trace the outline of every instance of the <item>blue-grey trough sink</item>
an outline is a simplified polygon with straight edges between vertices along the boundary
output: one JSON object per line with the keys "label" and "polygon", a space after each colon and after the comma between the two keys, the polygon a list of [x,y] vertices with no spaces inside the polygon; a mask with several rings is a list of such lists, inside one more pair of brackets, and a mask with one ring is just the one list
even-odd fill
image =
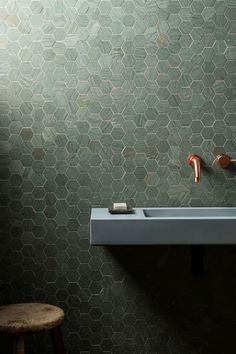
{"label": "blue-grey trough sink", "polygon": [[236,208],[226,207],[219,208],[209,207],[204,208],[135,208],[133,214],[110,214],[108,210],[104,208],[92,208],[90,224],[90,243],[93,245],[151,245],[190,244],[194,245],[201,244],[236,244]]}

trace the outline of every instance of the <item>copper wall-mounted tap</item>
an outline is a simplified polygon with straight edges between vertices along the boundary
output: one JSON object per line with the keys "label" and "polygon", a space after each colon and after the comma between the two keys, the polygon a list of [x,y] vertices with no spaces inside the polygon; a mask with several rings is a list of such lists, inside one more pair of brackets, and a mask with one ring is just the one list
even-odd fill
{"label": "copper wall-mounted tap", "polygon": [[189,154],[187,161],[190,166],[194,169],[194,180],[196,183],[200,182],[201,174],[201,158],[199,156],[195,154],[191,154],[190,156]]}
{"label": "copper wall-mounted tap", "polygon": [[218,164],[220,167],[225,168],[229,167],[231,163],[236,163],[236,159],[231,159],[228,155],[224,154],[221,154],[217,155],[217,156],[215,160]]}

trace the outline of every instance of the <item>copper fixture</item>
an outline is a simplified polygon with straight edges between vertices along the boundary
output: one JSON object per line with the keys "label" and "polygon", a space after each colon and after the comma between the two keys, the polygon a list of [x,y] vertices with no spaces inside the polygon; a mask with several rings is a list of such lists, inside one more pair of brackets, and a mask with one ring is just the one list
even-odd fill
{"label": "copper fixture", "polygon": [[217,154],[216,161],[220,167],[225,168],[226,168],[232,163],[236,163],[236,159],[231,159],[228,155],[224,154],[219,154],[218,156]]}
{"label": "copper fixture", "polygon": [[194,169],[194,181],[197,182],[195,183],[200,182],[201,172],[201,159],[198,155],[194,154],[190,154],[192,155],[189,155],[187,161],[190,166]]}

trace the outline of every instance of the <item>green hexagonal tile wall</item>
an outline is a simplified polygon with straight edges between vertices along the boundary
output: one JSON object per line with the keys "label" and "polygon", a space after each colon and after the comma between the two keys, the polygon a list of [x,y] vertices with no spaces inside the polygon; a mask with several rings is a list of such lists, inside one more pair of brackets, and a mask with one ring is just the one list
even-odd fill
{"label": "green hexagonal tile wall", "polygon": [[[65,334],[69,353],[170,353],[233,353],[224,330],[218,337],[224,338],[227,348],[219,342],[217,347],[205,334],[215,322],[214,313],[205,309],[211,305],[198,288],[196,309],[192,306],[187,296],[194,286],[189,279],[185,284],[177,271],[172,273],[170,255],[179,265],[173,266],[183,274],[187,262],[184,251],[179,251],[185,263],[171,250],[108,250],[89,247],[89,219],[91,206],[108,207],[114,201],[125,201],[134,206],[236,206],[235,169],[222,170],[212,164],[217,153],[224,152],[236,157],[235,123],[236,119],[236,8],[234,0],[114,0],[22,1],[0,0],[0,150],[1,210],[0,265],[1,303],[17,301],[42,301],[55,302],[65,308],[67,315]],[[203,177],[199,185],[194,184],[192,171],[185,161],[189,153],[198,153],[204,161]],[[225,327],[224,318],[235,322],[235,314],[225,309],[224,316],[216,303],[217,321]],[[31,349],[33,353],[50,351],[43,336]],[[162,272],[167,273],[171,281],[169,293]],[[185,291],[181,299],[178,280]],[[201,324],[206,330],[201,337]],[[183,329],[187,326],[191,329],[188,333]],[[196,340],[196,333],[202,338]]]}

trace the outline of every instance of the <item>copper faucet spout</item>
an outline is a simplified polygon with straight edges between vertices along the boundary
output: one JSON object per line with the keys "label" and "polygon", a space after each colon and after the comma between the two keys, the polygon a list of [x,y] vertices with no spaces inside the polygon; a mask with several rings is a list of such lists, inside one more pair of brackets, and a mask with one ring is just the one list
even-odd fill
{"label": "copper faucet spout", "polygon": [[188,162],[190,166],[194,169],[194,180],[196,183],[200,182],[201,172],[201,160],[199,156],[194,154],[193,154],[188,157]]}

